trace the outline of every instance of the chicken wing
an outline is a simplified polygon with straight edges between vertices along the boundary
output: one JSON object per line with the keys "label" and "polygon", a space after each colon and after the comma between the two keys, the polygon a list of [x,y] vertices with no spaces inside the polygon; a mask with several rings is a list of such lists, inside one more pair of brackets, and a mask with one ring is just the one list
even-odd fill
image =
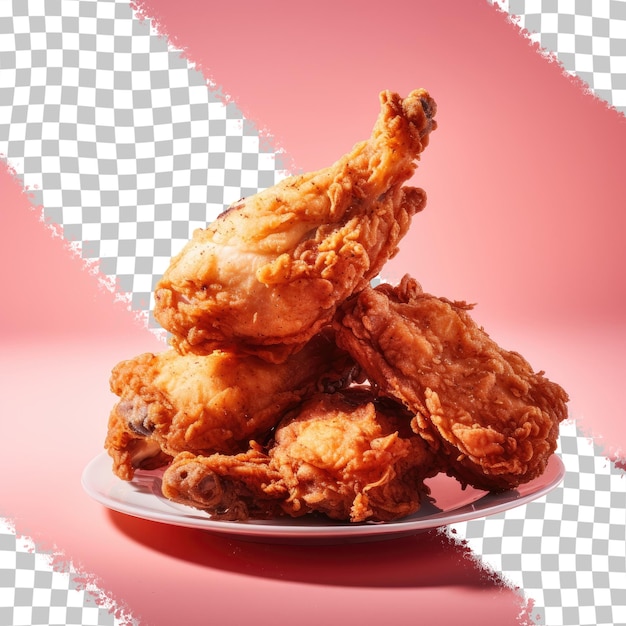
{"label": "chicken wing", "polygon": [[286,515],[282,505],[289,494],[279,472],[270,466],[270,460],[263,448],[256,441],[251,441],[248,451],[232,455],[216,453],[208,456],[196,455],[190,452],[183,452],[177,455],[165,471],[161,482],[163,495],[172,501],[206,511],[214,519],[241,521],[249,519],[271,519]]}
{"label": "chicken wing", "polygon": [[369,140],[360,143],[335,164],[319,171],[287,178],[271,188],[233,204],[207,227],[195,231],[191,240],[171,262],[155,289],[155,318],[174,335],[172,340],[181,352],[209,353],[217,347],[252,352],[277,363],[299,348],[332,319],[338,304],[377,275],[384,263],[396,253],[398,243],[408,229],[413,215],[425,206],[425,194],[421,189],[401,186],[415,173],[416,161],[429,141],[429,134],[435,127],[436,104],[425,90],[415,90],[404,99],[388,90],[380,94],[381,111]]}
{"label": "chicken wing", "polygon": [[160,466],[182,451],[207,454],[215,452],[234,453],[247,449],[250,438],[260,439],[274,427],[284,411],[296,405],[304,396],[320,390],[337,388],[349,383],[354,369],[354,361],[335,345],[332,333],[327,330],[316,336],[299,352],[281,364],[272,364],[252,355],[240,355],[232,352],[216,351],[208,355],[181,354],[172,349],[156,355],[148,353],[120,363],[113,369],[110,382],[112,391],[120,398],[111,412],[105,446],[114,461],[114,472],[123,479],[131,479],[135,468]]}
{"label": "chicken wing", "polygon": [[204,510],[214,517],[240,520],[252,517],[275,517],[280,514],[297,517],[308,514],[322,514],[332,519],[353,522],[393,520],[415,512],[427,491],[423,481],[439,471],[434,456],[423,439],[411,431],[409,418],[401,405],[376,398],[368,389],[352,387],[332,394],[315,394],[281,420],[267,453],[254,443],[248,452],[233,456],[217,454],[205,457],[184,453],[176,457],[163,476],[162,488],[165,497]]}
{"label": "chicken wing", "polygon": [[492,491],[509,489],[534,478],[544,471],[548,458],[555,450],[559,424],[567,415],[567,394],[560,386],[546,379],[543,372],[536,373],[521,355],[500,348],[470,317],[470,306],[425,294],[415,280],[405,275],[399,286],[380,285],[374,289],[367,288],[344,304],[337,316],[338,343],[353,355],[369,379],[384,393],[399,400],[414,413],[413,428],[438,452],[449,473],[465,484]]}

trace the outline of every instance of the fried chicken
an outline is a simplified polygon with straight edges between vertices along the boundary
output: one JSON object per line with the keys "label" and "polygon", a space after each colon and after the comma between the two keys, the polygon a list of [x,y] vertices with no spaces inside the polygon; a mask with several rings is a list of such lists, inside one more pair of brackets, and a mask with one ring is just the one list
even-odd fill
{"label": "fried chicken", "polygon": [[540,476],[555,448],[560,422],[567,417],[567,393],[517,353],[500,348],[472,319],[469,304],[425,294],[416,280],[406,275],[398,286],[369,284],[396,253],[414,215],[425,207],[425,191],[407,185],[436,125],[436,104],[425,90],[414,90],[404,99],[389,90],[380,94],[381,110],[371,135],[330,167],[286,179],[273,187],[233,204],[205,229],[199,229],[170,265],[155,288],[155,318],[171,335],[172,348],[160,354],[147,353],[116,365],[111,376],[111,389],[119,398],[110,415],[105,445],[117,476],[130,481],[136,469],[163,468],[162,492],[169,499],[207,512],[214,519],[238,520],[315,515],[351,523],[391,521],[417,512],[428,490],[423,481],[443,471],[464,484],[488,491],[508,490]]}
{"label": "fried chicken", "polygon": [[435,461],[424,441],[411,431],[409,416],[395,403],[390,404],[377,399],[369,390],[352,389],[332,395],[319,395],[306,402],[296,415],[286,421],[276,433],[274,446],[270,452],[273,466],[279,468],[290,493],[288,504],[291,511],[298,512],[305,510],[320,512],[331,518],[356,522],[367,520],[388,521],[406,516],[418,510],[421,498],[426,491],[423,480],[438,473]]}
{"label": "fried chicken", "polygon": [[155,317],[173,336],[172,341],[179,351],[206,354],[217,348],[251,352],[278,363],[294,352],[331,320],[338,304],[377,275],[385,262],[396,253],[398,243],[409,227],[412,216],[425,206],[425,194],[421,189],[401,186],[414,175],[416,164],[435,126],[436,104],[424,89],[411,92],[405,99],[389,91],[380,93],[381,111],[370,138],[354,146],[351,152],[329,167],[316,172],[290,177],[270,188],[233,204],[205,229],[196,229],[191,240],[174,259],[155,288]]}
{"label": "fried chicken", "polygon": [[207,456],[184,452],[178,454],[164,472],[161,483],[163,495],[169,500],[205,511],[214,519],[241,521],[249,519],[271,519],[286,515],[281,505],[288,497],[288,490],[281,477],[280,472],[271,467],[269,458],[263,448],[256,441],[251,441],[249,449],[244,452],[230,455],[217,453]]}
{"label": "fried chicken", "polygon": [[367,288],[344,304],[337,316],[338,343],[353,355],[371,382],[383,393],[400,401],[414,414],[413,427],[439,455],[449,474],[477,488],[493,491],[513,488],[542,474],[549,457],[555,450],[559,424],[567,415],[567,394],[560,386],[546,379],[543,372],[536,373],[520,354],[502,349],[470,317],[470,306],[462,302],[454,302],[424,293],[416,281],[406,275],[396,288],[383,284],[374,289]]}
{"label": "fried chicken", "polygon": [[326,330],[316,336],[299,352],[281,364],[272,364],[252,355],[243,355],[219,350],[207,355],[180,354],[172,348],[158,355],[147,353],[120,363],[113,369],[110,382],[111,389],[120,399],[111,412],[105,446],[114,461],[114,472],[123,479],[131,479],[136,467],[148,468],[164,464],[181,451],[208,454],[216,452],[237,453],[248,448],[249,439],[260,439],[274,427],[284,411],[296,405],[303,397],[320,390],[337,388],[349,383],[354,367],[352,359],[336,346],[331,332]]}
{"label": "fried chicken", "polygon": [[213,517],[239,520],[251,517],[275,517],[280,514],[295,517],[313,513],[322,514],[332,519],[353,522],[393,520],[415,512],[427,490],[423,481],[439,471],[434,456],[423,439],[410,430],[410,417],[400,404],[376,398],[370,389],[353,387],[333,394],[319,393],[307,399],[280,422],[267,453],[254,443],[248,452],[233,456],[217,454],[205,457],[184,453],[176,457],[163,476],[162,488],[165,497],[209,512]]}

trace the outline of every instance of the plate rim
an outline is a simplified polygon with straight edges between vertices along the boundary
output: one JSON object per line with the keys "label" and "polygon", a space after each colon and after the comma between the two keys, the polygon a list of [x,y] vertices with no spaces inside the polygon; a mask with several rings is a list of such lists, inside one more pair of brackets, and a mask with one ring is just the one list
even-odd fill
{"label": "plate rim", "polygon": [[[410,535],[500,513],[529,503],[551,492],[564,480],[566,469],[558,452],[552,454],[542,475],[521,486],[523,493],[514,490],[498,493],[483,492],[477,499],[455,509],[419,516],[419,511],[412,516],[389,522],[343,523],[330,520],[328,524],[311,525],[303,524],[280,524],[280,518],[274,524],[272,520],[231,521],[210,519],[206,513],[187,507],[190,513],[178,511],[174,506],[184,506],[168,502],[154,494],[155,508],[147,508],[127,503],[112,496],[103,489],[102,483],[110,482],[111,486],[130,491],[141,481],[125,481],[114,475],[111,466],[112,462],[107,452],[101,452],[86,465],[81,476],[81,484],[87,495],[107,508],[133,517],[175,526],[191,528],[227,535],[253,538],[305,539],[345,539],[398,536]],[[155,472],[142,472],[142,478],[155,480]],[[109,474],[100,477],[105,465]],[[167,510],[165,506],[172,506],[172,511]],[[157,510],[160,504],[163,509]]]}

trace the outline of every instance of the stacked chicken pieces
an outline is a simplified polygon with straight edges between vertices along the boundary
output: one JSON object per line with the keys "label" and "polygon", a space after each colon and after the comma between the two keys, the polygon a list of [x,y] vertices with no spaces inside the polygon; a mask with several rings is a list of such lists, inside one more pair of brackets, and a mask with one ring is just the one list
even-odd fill
{"label": "stacked chicken pieces", "polygon": [[424,293],[416,280],[407,274],[398,285],[371,285],[408,230],[413,216],[425,207],[425,191],[405,184],[413,177],[418,160],[435,126],[436,103],[422,88],[403,98],[392,92],[380,93],[381,110],[370,138],[328,168],[294,177],[232,205],[205,229],[200,229],[171,263],[155,290],[155,317],[171,335],[171,348],[160,354],[144,354],[115,366],[110,386],[119,399],[111,413],[105,445],[120,479],[131,480],[136,469],[164,468],[162,486],[164,497],[208,512],[213,518],[239,520],[315,514],[342,521],[390,521],[416,512],[427,491],[424,481],[442,471],[462,482],[487,491],[506,490],[540,476],[556,446],[559,424],[566,416],[567,393],[533,369],[519,354],[503,350],[471,319],[468,305]]}

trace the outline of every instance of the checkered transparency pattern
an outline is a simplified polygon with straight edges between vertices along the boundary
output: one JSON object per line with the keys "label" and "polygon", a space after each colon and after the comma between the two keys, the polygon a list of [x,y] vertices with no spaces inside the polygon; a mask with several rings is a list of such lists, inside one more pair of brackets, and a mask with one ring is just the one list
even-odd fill
{"label": "checkered transparency pattern", "polygon": [[96,267],[104,281],[118,293],[126,294],[131,308],[149,318],[152,328],[158,326],[149,316],[153,303],[153,287],[173,256],[190,237],[195,228],[204,227],[232,202],[272,185],[285,174],[279,169],[280,157],[232,102],[227,102],[185,58],[153,30],[149,21],[136,16],[126,0],[2,0],[0,7],[0,151],[34,196],[34,203],[43,207],[44,221],[57,226],[63,236],[88,263]]}
{"label": "checkered transparency pattern", "polygon": [[602,624],[626,625],[626,477],[623,471],[601,455],[600,450],[577,430],[572,421],[562,424],[557,452],[565,463],[566,475],[562,485],[540,499],[504,513],[452,526],[457,536],[465,538],[470,548],[481,557],[482,562],[505,577],[514,587],[519,587],[534,604],[530,616],[534,623],[550,625],[595,626]]}
{"label": "checkered transparency pattern", "polygon": [[591,92],[622,113],[626,114],[626,2],[622,0],[487,0],[508,13],[513,21],[526,31],[530,40],[538,44],[547,55],[557,59],[566,72],[584,81]]}
{"label": "checkered transparency pattern", "polygon": [[126,616],[98,591],[92,592],[86,586],[77,584],[78,572],[70,565],[63,568],[53,567],[51,555],[36,551],[31,540],[17,536],[10,524],[0,520],[0,626],[27,626],[35,624],[44,624],[50,626],[67,626],[75,623],[84,626],[128,626],[136,622]]}

